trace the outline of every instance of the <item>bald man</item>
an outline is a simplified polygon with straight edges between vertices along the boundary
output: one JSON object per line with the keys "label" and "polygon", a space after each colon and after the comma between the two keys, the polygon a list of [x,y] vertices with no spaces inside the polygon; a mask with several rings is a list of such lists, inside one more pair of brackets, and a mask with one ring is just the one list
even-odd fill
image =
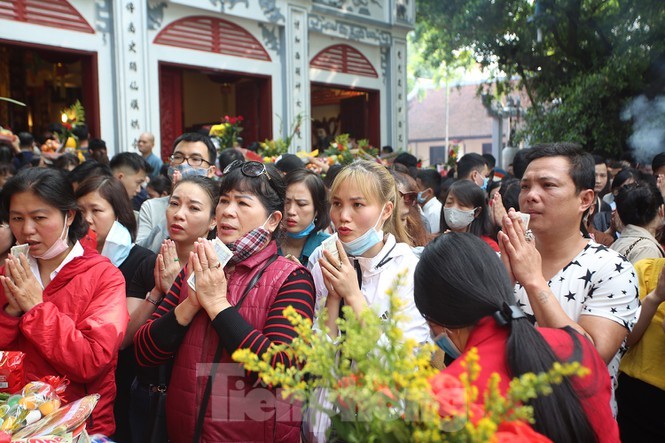
{"label": "bald man", "polygon": [[155,139],[153,134],[147,132],[140,135],[138,142],[138,149],[145,160],[152,168],[152,172],[150,173],[150,177],[153,178],[158,176],[160,172],[163,163],[161,159],[152,152],[153,151],[154,143]]}

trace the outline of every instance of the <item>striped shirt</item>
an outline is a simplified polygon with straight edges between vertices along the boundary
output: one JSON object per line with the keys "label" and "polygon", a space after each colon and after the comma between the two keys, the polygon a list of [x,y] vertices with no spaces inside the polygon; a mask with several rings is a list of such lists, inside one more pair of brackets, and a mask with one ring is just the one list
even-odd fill
{"label": "striped shirt", "polygon": [[[254,329],[242,316],[235,307],[228,308],[218,314],[211,323],[217,332],[222,345],[229,354],[238,349],[249,349],[260,357],[266,352],[272,343],[281,344],[290,343],[297,335],[293,327],[283,314],[285,307],[292,306],[304,318],[313,319],[315,289],[311,275],[306,269],[298,269],[290,274],[279,291],[269,311],[263,330]],[[186,272],[184,267],[176,278],[174,283],[153,315],[137,332],[134,338],[136,358],[141,366],[154,366],[162,364],[171,359],[177,350],[189,327],[178,324],[173,310],[180,302],[181,285],[185,283]],[[285,353],[279,353],[274,356],[272,363],[273,367],[280,363],[288,367],[292,364]]]}

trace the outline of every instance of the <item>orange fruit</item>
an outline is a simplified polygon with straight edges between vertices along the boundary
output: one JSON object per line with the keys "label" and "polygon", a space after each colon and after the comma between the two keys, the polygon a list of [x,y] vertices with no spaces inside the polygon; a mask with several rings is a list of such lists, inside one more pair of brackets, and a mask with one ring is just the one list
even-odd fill
{"label": "orange fruit", "polygon": [[37,402],[35,398],[36,397],[21,397],[18,401],[18,405],[28,410],[33,410],[37,409]]}
{"label": "orange fruit", "polygon": [[60,404],[60,400],[49,400],[39,405],[39,410],[43,416],[49,415],[50,414],[59,408]]}

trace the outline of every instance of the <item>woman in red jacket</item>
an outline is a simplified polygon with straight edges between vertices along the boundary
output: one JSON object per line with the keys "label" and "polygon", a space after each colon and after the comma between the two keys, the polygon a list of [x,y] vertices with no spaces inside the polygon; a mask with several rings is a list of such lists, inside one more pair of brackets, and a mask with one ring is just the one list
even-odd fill
{"label": "woman in red jacket", "polygon": [[448,233],[440,236],[425,248],[415,272],[415,304],[429,324],[435,343],[456,360],[444,371],[456,377],[464,371],[460,362],[471,348],[477,348],[479,357],[480,375],[474,383],[482,395],[493,372],[501,376],[499,387],[504,394],[512,378],[529,372],[538,373],[548,371],[555,362],[579,361],[592,372],[583,378],[574,377],[554,386],[551,395],[539,397],[528,403],[534,408],[535,430],[556,442],[619,442],[618,427],[610,408],[610,380],[606,365],[589,340],[571,329],[534,328],[516,303],[506,270],[497,255],[482,239],[467,233]]}
{"label": "woman in red jacket", "polygon": [[25,372],[28,382],[49,375],[66,376],[71,382],[64,394],[66,400],[70,401],[98,392],[101,397],[88,424],[89,433],[113,434],[115,426],[113,416],[113,403],[116,393],[114,375],[119,349],[129,321],[125,301],[125,283],[120,271],[96,251],[82,247],[78,240],[87,233],[87,225],[78,211],[72,188],[57,170],[31,168],[22,171],[6,183],[2,195],[3,216],[8,219],[10,228],[18,243],[30,245],[28,255],[9,256],[0,272],[0,349],[18,350],[26,353]]}
{"label": "woman in red jacket", "polygon": [[[157,365],[174,359],[167,397],[167,422],[170,442],[176,443],[233,441],[238,442],[300,442],[300,410],[291,405],[272,387],[255,386],[257,377],[248,374],[229,357],[237,349],[249,349],[259,355],[263,355],[272,343],[289,344],[297,334],[282,312],[291,305],[304,317],[312,319],[314,306],[314,289],[311,274],[303,266],[278,255],[274,235],[281,222],[285,196],[285,183],[280,173],[272,166],[254,162],[235,161],[224,170],[216,212],[217,236],[234,254],[223,268],[209,240],[199,239],[186,267],[178,275],[170,290],[149,322],[141,327],[135,336],[135,347],[139,365]],[[295,363],[284,354],[279,354],[270,363],[288,366]],[[196,291],[191,290],[187,281],[190,273],[195,273]]]}

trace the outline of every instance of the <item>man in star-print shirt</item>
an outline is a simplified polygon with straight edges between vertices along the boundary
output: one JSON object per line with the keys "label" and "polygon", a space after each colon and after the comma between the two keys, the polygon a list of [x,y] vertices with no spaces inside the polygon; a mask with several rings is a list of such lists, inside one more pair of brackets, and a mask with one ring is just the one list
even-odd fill
{"label": "man in star-print shirt", "polygon": [[639,305],[638,282],[633,266],[623,256],[583,236],[581,232],[582,220],[594,200],[595,169],[593,157],[573,143],[541,144],[530,149],[526,155],[528,165],[522,180],[519,202],[521,212],[530,214],[529,228],[535,237],[532,241],[525,235],[519,215],[512,211],[503,219],[503,229],[499,236],[502,258],[516,283],[515,291],[517,303],[539,326],[557,328],[569,326],[588,337],[607,364],[614,385],[616,380],[621,353],[620,348],[634,324]]}

